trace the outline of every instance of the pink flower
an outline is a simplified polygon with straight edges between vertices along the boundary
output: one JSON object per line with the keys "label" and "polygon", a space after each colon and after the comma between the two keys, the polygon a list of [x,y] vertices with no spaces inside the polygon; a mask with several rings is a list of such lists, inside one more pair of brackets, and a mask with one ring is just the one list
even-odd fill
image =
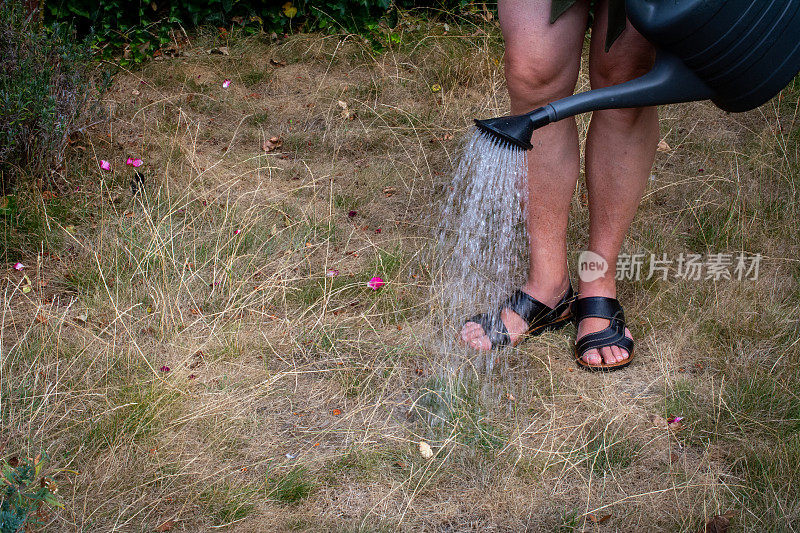
{"label": "pink flower", "polygon": [[143,160],[139,159],[134,159],[129,157],[126,162],[126,165],[130,166],[139,167],[143,164]]}
{"label": "pink flower", "polygon": [[340,272],[339,271],[338,269],[329,269],[328,271],[327,269],[326,276],[329,277],[334,277],[338,276]]}
{"label": "pink flower", "polygon": [[376,276],[376,277],[371,278],[367,284],[368,287],[376,291],[384,285],[385,285],[385,281],[381,278]]}
{"label": "pink flower", "polygon": [[684,417],[680,416],[674,416],[676,417],[672,417],[667,420],[668,424],[678,423],[682,421]]}
{"label": "pink flower", "polygon": [[166,372],[165,373],[170,371],[170,368],[167,366],[165,365],[160,368],[161,373],[162,372]]}
{"label": "pink flower", "polygon": [[225,79],[222,84],[223,89],[224,88],[228,88],[230,85],[231,84],[231,80],[229,79]]}
{"label": "pink flower", "polygon": [[100,163],[101,170],[102,169],[107,171],[111,171],[111,163],[105,160],[101,160]]}
{"label": "pink flower", "polygon": [[233,234],[236,235],[237,235],[241,233],[241,230],[239,229],[235,229],[237,230],[234,230]]}
{"label": "pink flower", "polygon": [[354,218],[357,214],[358,213],[354,210],[350,210],[348,213],[348,217],[350,218]]}
{"label": "pink flower", "polygon": [[20,262],[18,262],[14,264],[13,267],[15,270],[20,271],[24,268],[25,268],[25,265]]}

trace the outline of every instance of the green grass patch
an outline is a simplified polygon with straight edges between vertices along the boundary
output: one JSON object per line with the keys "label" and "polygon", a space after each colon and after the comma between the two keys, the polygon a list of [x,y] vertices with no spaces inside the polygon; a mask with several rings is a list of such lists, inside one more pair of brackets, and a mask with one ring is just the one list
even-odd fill
{"label": "green grass patch", "polygon": [[254,508],[253,499],[259,492],[258,488],[248,485],[241,486],[226,483],[217,486],[208,488],[200,494],[200,503],[213,520],[216,527],[231,523],[245,518],[252,513]]}
{"label": "green grass patch", "polygon": [[275,474],[267,477],[266,484],[266,497],[281,503],[291,505],[296,504],[308,498],[314,489],[314,484],[310,477],[306,468],[301,466],[296,466],[282,474]]}

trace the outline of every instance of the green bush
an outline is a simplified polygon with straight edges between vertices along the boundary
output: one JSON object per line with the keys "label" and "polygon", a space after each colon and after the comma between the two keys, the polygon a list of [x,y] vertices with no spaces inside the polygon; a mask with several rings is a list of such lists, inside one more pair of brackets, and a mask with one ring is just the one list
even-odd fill
{"label": "green bush", "polygon": [[0,83],[0,187],[0,195],[9,188],[20,174],[41,176],[50,168],[59,164],[69,135],[76,129],[91,97],[91,51],[86,43],[78,41],[69,25],[62,23],[45,26],[39,23],[35,14],[30,16],[20,0],[6,0],[0,6]]}
{"label": "green bush", "polygon": [[124,66],[141,62],[172,41],[174,29],[208,25],[220,27],[222,37],[226,36],[230,25],[246,33],[267,32],[285,33],[299,31],[343,31],[360,32],[374,28],[380,19],[396,19],[397,8],[434,8],[456,13],[486,9],[485,3],[468,0],[431,0],[420,2],[409,0],[304,0],[269,2],[258,0],[160,0],[132,2],[125,0],[60,0],[46,4],[46,16],[55,21],[73,21],[82,33],[94,32],[96,47],[104,58],[109,59],[123,53],[120,64]]}
{"label": "green bush", "polygon": [[48,477],[42,477],[42,468],[45,461],[38,455],[34,460],[26,459],[20,461],[2,462],[0,473],[0,533],[16,533],[23,530],[27,531],[31,526],[42,525],[41,518],[41,510],[42,506],[62,507],[54,493],[55,485],[52,479]]}

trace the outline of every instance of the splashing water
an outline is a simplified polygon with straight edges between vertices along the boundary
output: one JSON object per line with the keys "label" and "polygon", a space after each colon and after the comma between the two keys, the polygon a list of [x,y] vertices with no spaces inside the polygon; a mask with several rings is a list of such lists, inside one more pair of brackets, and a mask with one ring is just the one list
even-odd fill
{"label": "splashing water", "polygon": [[524,282],[527,263],[527,235],[525,231],[523,197],[527,190],[527,158],[524,150],[509,145],[480,130],[476,129],[466,143],[443,206],[436,236],[435,270],[439,277],[435,285],[441,314],[439,324],[443,328],[440,351],[444,356],[440,370],[448,377],[460,378],[478,371],[490,375],[494,368],[497,350],[479,353],[458,343],[459,333],[466,320],[475,314],[489,312],[493,330],[500,327],[499,309],[511,293]]}

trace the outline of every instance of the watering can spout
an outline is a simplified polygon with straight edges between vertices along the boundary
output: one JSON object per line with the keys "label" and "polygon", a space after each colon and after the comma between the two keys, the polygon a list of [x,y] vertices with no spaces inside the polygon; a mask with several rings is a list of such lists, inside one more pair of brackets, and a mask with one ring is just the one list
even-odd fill
{"label": "watering can spout", "polygon": [[530,141],[533,131],[550,123],[585,112],[616,108],[633,108],[709,99],[714,97],[714,92],[676,57],[666,52],[660,51],[653,69],[643,76],[625,83],[579,93],[551,103],[524,115],[513,116],[475,121],[479,128],[496,137],[524,149],[532,149]]}
{"label": "watering can spout", "polygon": [[652,70],[646,74],[625,83],[576,94],[549,104],[552,108],[556,121],[585,112],[609,109],[643,107],[711,99],[716,94],[678,58],[666,52],[660,51]]}

